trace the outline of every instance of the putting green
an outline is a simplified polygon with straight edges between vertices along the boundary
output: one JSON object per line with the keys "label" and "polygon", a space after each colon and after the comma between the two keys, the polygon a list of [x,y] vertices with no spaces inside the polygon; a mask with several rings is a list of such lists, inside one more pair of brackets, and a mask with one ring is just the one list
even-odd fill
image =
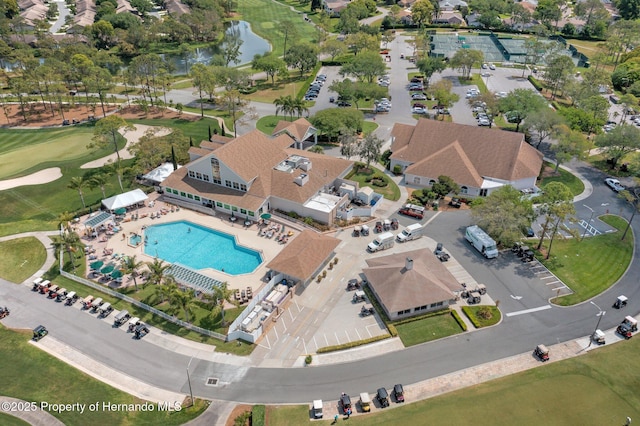
{"label": "putting green", "polygon": [[17,139],[24,139],[22,144],[15,144],[8,150],[0,154],[0,179],[19,176],[28,170],[34,172],[48,167],[53,163],[81,158],[87,156],[88,152],[87,147],[93,136],[92,129],[75,129],[71,132],[67,131],[50,132],[44,133],[34,143],[33,138],[41,135],[35,132],[25,131],[22,138],[18,135],[10,135]]}

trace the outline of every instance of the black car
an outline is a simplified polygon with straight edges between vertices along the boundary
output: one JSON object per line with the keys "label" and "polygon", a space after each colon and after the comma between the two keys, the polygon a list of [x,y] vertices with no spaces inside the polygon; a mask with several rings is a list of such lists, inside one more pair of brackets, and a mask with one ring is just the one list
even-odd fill
{"label": "black car", "polygon": [[377,391],[376,398],[380,404],[381,408],[388,407],[389,405],[389,396],[387,390],[384,388],[379,388]]}
{"label": "black car", "polygon": [[346,101],[339,101],[337,104],[338,107],[351,107],[352,105],[352,104]]}
{"label": "black car", "polygon": [[405,402],[403,387],[401,384],[396,384],[393,391],[396,401],[396,402],[400,403],[401,402]]}

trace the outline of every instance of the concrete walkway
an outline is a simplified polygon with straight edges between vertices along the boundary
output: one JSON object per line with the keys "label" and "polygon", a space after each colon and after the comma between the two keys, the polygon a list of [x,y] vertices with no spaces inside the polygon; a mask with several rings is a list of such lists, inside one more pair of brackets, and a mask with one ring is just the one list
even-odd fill
{"label": "concrete walkway", "polygon": [[60,421],[55,417],[49,413],[39,408],[33,411],[23,409],[19,409],[29,404],[29,402],[5,396],[0,396],[0,413],[6,414],[20,419],[33,426],[64,426],[64,423]]}

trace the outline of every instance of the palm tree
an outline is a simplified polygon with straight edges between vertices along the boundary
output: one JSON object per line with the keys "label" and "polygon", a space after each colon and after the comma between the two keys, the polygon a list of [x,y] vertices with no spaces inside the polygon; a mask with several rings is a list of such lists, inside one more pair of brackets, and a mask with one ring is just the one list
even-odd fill
{"label": "palm tree", "polygon": [[96,174],[89,179],[87,183],[90,189],[94,189],[94,188],[98,187],[101,189],[103,198],[106,198],[105,190],[105,186],[106,186],[108,182],[108,178],[106,174],[105,174],[99,173],[101,174]]}
{"label": "palm tree", "polygon": [[307,113],[308,115],[309,111],[306,106],[304,101],[300,99],[294,99],[292,103],[292,114],[294,111],[297,115],[299,119],[303,113]]}
{"label": "palm tree", "polygon": [[237,303],[232,297],[234,293],[234,290],[230,289],[227,282],[223,282],[221,285],[214,287],[213,291],[214,291],[213,295],[209,297],[215,301],[216,305],[214,311],[214,312],[219,311],[221,315],[222,319],[222,326],[226,325],[224,314],[225,313],[224,306],[225,301],[237,306]]}
{"label": "palm tree", "polygon": [[286,118],[286,115],[291,113],[294,100],[290,95],[285,96],[281,96],[274,100],[273,103],[276,107],[276,117],[281,111]]}
{"label": "palm tree", "polygon": [[77,252],[83,253],[84,249],[84,243],[82,242],[80,237],[77,233],[69,231],[63,231],[59,237],[55,237],[52,242],[56,255],[57,256],[62,250],[66,251],[69,257],[72,266],[75,273],[76,270],[74,254]]}
{"label": "palm tree", "polygon": [[136,279],[138,275],[138,269],[144,265],[144,262],[136,260],[136,255],[132,255],[127,257],[123,265],[124,273],[126,274],[130,274],[131,278],[133,278],[136,291],[138,291],[137,281]]}
{"label": "palm tree", "polygon": [[161,298],[161,303],[167,302],[171,303],[173,299],[174,294],[179,289],[173,277],[167,277],[164,284],[157,285],[154,290],[155,294]]}
{"label": "palm tree", "polygon": [[196,305],[195,293],[193,289],[178,289],[172,293],[173,301],[178,307],[184,311],[185,317],[185,322],[190,322],[189,316],[193,314],[193,309]]}
{"label": "palm tree", "polygon": [[66,211],[61,213],[57,216],[58,225],[59,227],[63,227],[65,231],[69,231],[70,229],[70,223],[74,217],[74,214]]}
{"label": "palm tree", "polygon": [[89,183],[81,176],[77,176],[79,177],[72,177],[70,182],[67,186],[68,188],[77,190],[81,199],[83,206],[83,208],[86,208],[86,206],[83,193],[83,188]]}
{"label": "palm tree", "polygon": [[150,272],[150,276],[149,280],[151,283],[156,285],[161,284],[165,277],[167,271],[171,266],[170,264],[166,264],[160,259],[156,257],[152,262],[146,262]]}

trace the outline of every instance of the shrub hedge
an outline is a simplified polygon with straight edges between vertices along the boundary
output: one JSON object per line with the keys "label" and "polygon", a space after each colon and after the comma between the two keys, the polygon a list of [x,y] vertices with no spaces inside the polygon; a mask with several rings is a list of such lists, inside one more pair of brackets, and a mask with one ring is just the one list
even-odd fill
{"label": "shrub hedge", "polygon": [[528,79],[531,83],[536,89],[536,90],[541,91],[543,90],[543,88],[539,81],[531,75],[530,76],[529,74]]}
{"label": "shrub hedge", "polygon": [[460,316],[457,311],[453,310],[451,310],[451,314],[462,329],[463,331],[467,331],[467,327],[466,324]]}
{"label": "shrub hedge", "polygon": [[251,426],[265,426],[266,422],[266,412],[265,405],[254,405],[252,409],[251,418]]}

